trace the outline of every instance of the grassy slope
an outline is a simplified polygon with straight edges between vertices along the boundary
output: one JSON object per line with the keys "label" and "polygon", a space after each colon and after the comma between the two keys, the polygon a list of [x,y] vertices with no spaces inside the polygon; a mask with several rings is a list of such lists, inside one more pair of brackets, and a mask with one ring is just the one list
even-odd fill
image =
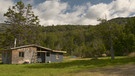
{"label": "grassy slope", "polygon": [[[78,71],[88,70],[92,69],[105,67],[110,66],[117,66],[125,64],[135,64],[135,58],[118,58],[114,60],[107,59],[91,60],[75,60],[67,62],[59,63],[43,64],[33,64],[25,65],[27,64],[21,65],[14,65],[0,64],[0,76],[10,76],[8,75],[13,76],[75,76]],[[78,74],[76,75],[78,76]]]}

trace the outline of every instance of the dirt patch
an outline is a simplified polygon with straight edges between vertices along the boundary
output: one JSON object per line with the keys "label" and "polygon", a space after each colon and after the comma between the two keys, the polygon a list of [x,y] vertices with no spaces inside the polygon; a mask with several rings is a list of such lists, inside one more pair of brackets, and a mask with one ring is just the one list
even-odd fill
{"label": "dirt patch", "polygon": [[78,75],[79,76],[81,75],[86,76],[135,76],[135,65],[131,64],[133,65],[129,64],[131,65],[116,66],[114,67],[107,67],[103,68],[91,69],[86,71],[85,69],[85,71],[81,71],[77,73],[76,72],[76,76]]}
{"label": "dirt patch", "polygon": [[118,66],[110,68],[104,68],[99,70],[99,72],[106,74],[109,76],[113,76],[111,75],[118,76],[135,76],[135,65],[126,65],[124,66]]}

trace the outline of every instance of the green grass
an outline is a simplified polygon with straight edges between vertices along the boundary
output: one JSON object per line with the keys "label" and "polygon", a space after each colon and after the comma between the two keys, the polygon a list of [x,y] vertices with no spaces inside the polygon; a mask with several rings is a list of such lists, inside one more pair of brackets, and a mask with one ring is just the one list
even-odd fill
{"label": "green grass", "polygon": [[80,60],[74,60],[67,62],[68,61],[60,63],[42,64],[28,64],[18,65],[4,64],[0,64],[0,76],[74,76],[74,73],[78,71],[91,69],[103,67],[112,66],[117,66],[127,64],[135,64],[135,58],[120,57],[114,60],[110,60],[109,58],[104,58],[106,59],[102,58],[97,60],[91,60],[87,59],[83,60],[84,59]]}

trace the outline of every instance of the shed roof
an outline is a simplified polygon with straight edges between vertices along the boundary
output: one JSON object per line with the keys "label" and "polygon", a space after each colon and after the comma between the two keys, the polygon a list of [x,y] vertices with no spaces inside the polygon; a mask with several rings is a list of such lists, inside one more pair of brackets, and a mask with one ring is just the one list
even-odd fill
{"label": "shed roof", "polygon": [[41,46],[34,44],[30,44],[32,45],[27,45],[16,47],[8,49],[5,50],[13,50],[22,48],[31,47],[36,47],[50,51],[55,52],[62,53],[66,53],[66,51],[61,51],[55,50]]}

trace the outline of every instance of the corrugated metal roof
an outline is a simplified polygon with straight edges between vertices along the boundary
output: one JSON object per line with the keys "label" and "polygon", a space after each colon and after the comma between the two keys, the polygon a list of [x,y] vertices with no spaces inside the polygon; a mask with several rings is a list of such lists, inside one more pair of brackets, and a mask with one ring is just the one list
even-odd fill
{"label": "corrugated metal roof", "polygon": [[61,51],[55,50],[41,46],[34,44],[30,44],[32,45],[27,45],[16,47],[8,49],[5,50],[13,50],[22,48],[31,47],[36,47],[47,50],[54,52],[65,53],[67,52],[65,51]]}
{"label": "corrugated metal roof", "polygon": [[11,50],[23,48],[28,47],[38,47],[46,50],[50,50],[51,52],[52,49],[41,46],[34,44],[30,44],[32,45],[26,45],[17,47],[11,48]]}

